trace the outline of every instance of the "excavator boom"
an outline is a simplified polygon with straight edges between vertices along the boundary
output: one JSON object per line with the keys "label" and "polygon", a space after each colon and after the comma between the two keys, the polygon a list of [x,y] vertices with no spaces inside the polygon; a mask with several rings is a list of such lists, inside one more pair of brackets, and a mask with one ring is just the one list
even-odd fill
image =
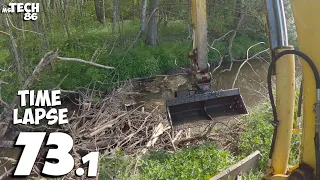
{"label": "excavator boom", "polygon": [[215,118],[225,116],[245,115],[248,113],[239,89],[234,89],[212,92],[211,83],[212,76],[210,70],[210,66],[208,62],[207,33],[206,4],[206,0],[191,0],[191,17],[193,33],[193,49],[189,55],[191,60],[192,68],[191,74],[194,80],[194,89],[188,90],[176,91],[174,99],[167,100],[166,104],[167,108],[168,118],[171,125],[176,128],[192,126],[193,123],[215,123]]}

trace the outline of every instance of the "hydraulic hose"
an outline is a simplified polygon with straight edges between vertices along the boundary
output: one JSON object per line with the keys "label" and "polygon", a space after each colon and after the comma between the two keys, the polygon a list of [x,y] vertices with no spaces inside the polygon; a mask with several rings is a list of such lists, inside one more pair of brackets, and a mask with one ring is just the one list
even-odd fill
{"label": "hydraulic hose", "polygon": [[297,117],[301,118],[299,117],[301,117],[302,105],[303,95],[302,97],[303,91],[303,81],[301,80],[300,88],[299,97],[298,106]]}
{"label": "hydraulic hose", "polygon": [[[276,63],[282,56],[290,54],[293,54],[298,56],[307,62],[310,67],[311,68],[314,75],[316,85],[317,97],[320,95],[320,80],[319,73],[313,61],[305,54],[297,50],[285,50],[283,51],[278,53],[273,57],[268,70],[267,80],[268,90],[269,97],[271,105],[274,118],[274,120],[272,123],[274,126],[274,131],[272,139],[272,142],[269,155],[269,159],[272,159],[277,133],[277,128],[279,124],[279,122],[277,118],[277,113],[272,90],[272,73]],[[316,121],[314,144],[315,142],[316,162],[316,179],[320,179],[320,151],[319,147],[320,143],[320,134],[317,122]],[[319,99],[318,99],[317,99],[317,103],[319,103]]]}

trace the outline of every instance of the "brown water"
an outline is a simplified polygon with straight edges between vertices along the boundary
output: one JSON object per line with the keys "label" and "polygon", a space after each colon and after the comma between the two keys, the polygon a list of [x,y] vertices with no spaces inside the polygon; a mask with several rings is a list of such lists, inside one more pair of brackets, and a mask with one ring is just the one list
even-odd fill
{"label": "brown water", "polygon": [[[241,93],[243,97],[245,103],[249,109],[257,105],[267,97],[266,83],[267,75],[267,70],[269,65],[267,61],[255,59],[250,61],[250,65],[246,64],[242,67],[240,72],[237,78],[234,88],[240,88]],[[144,101],[151,104],[150,106],[155,105],[164,105],[165,99],[173,98],[173,91],[179,89],[190,88],[191,81],[188,77],[184,76],[174,76],[169,78],[161,77],[156,78],[156,82],[150,85],[149,82],[144,83],[138,88],[140,92],[144,94],[139,101]],[[226,71],[220,70],[225,68],[227,69],[230,67],[222,67],[213,74],[212,86],[213,90],[231,89],[237,73],[241,63],[234,63],[231,71]],[[21,149],[10,149],[0,148],[0,172],[0,177],[5,171],[5,167],[8,171],[12,167],[13,167],[12,163],[8,161],[1,158],[2,157],[8,157],[16,159],[20,156]],[[145,89],[146,85],[148,86],[147,90]],[[11,137],[6,137],[9,139]]]}
{"label": "brown water", "polygon": [[[242,95],[246,105],[250,108],[255,106],[267,98],[267,75],[269,64],[266,60],[259,60],[257,59],[249,61],[250,64],[245,64],[241,69],[235,84],[234,88],[240,88],[241,94]],[[214,73],[213,83],[212,88],[215,90],[228,89],[232,88],[232,86],[241,63],[234,63],[231,71],[227,71]]]}
{"label": "brown water", "polygon": [[[223,90],[227,89],[236,88],[240,88],[241,94],[243,98],[245,103],[249,109],[267,98],[267,73],[269,65],[267,61],[255,59],[248,62],[251,64],[244,64],[241,68],[239,73],[236,79],[236,76],[240,67],[242,63],[238,62],[234,63],[232,67],[231,71],[225,70],[223,69],[229,69],[229,67],[221,67],[213,73],[212,86],[213,91]],[[179,90],[191,88],[190,84],[192,84],[191,79],[184,75],[179,75],[172,77],[176,85],[180,83],[181,85],[178,87],[168,87],[163,88],[164,84],[168,84],[161,81],[165,77],[160,77],[156,78],[153,82],[144,83],[144,87],[149,87],[139,91],[145,95],[139,100],[147,102],[152,101],[151,103],[160,104],[164,104],[166,99],[174,98],[174,90],[178,89]],[[233,88],[232,86],[235,80],[235,84]],[[157,86],[157,88],[151,87],[149,86]],[[153,83],[156,81],[157,83]],[[145,90],[150,89],[152,90]]]}

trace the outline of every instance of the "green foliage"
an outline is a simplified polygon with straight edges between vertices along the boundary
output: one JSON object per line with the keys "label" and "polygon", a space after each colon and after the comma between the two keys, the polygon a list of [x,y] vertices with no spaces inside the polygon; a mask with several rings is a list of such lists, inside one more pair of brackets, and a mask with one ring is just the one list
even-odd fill
{"label": "green foliage", "polygon": [[[96,21],[95,10],[93,1],[85,1],[83,5],[72,1],[67,1],[66,14],[63,13],[62,4],[58,1],[53,4],[45,1],[41,1],[41,16],[37,22],[23,22],[23,29],[28,30],[23,33],[15,28],[11,28],[18,45],[21,43],[24,60],[22,66],[22,77],[28,77],[45,53],[52,50],[59,50],[59,56],[79,58],[117,67],[117,70],[107,70],[76,63],[55,62],[51,68],[47,68],[34,83],[34,88],[47,89],[55,87],[66,77],[60,88],[73,89],[85,86],[95,81],[102,82],[101,88],[109,89],[109,84],[115,81],[138,77],[144,77],[166,72],[172,68],[176,68],[175,61],[182,67],[189,65],[188,53],[191,49],[191,32],[189,24],[190,16],[190,10],[188,6],[171,6],[178,2],[163,0],[159,10],[158,37],[159,45],[155,47],[149,47],[144,44],[145,36],[143,35],[138,38],[134,47],[127,51],[135,40],[140,29],[140,18],[141,2],[137,0],[129,1],[119,0],[118,21],[115,28],[116,32],[112,35],[113,0],[105,0],[106,22],[102,24]],[[264,38],[263,17],[260,23],[261,12],[255,7],[260,7],[262,3],[251,1],[246,4],[246,20],[239,31],[234,41],[232,50],[234,58],[243,58],[248,47]],[[225,1],[219,0],[207,4],[208,20],[208,32],[209,42],[219,37],[232,29],[237,19],[238,14],[235,10],[237,1],[231,0]],[[12,98],[20,85],[17,82],[16,68],[12,68],[9,72],[1,73],[0,78],[5,81],[10,81],[9,85],[4,85],[1,92],[3,99],[9,102]],[[0,63],[1,67],[11,66],[13,58],[9,51],[13,51],[4,37],[0,41]],[[216,43],[213,47],[219,50],[223,59],[228,60],[227,51],[229,35],[223,40]],[[211,50],[209,54],[210,63],[221,60],[218,52]],[[18,24],[16,16],[12,15],[13,24]],[[252,53],[258,52],[258,48],[254,48]],[[70,36],[67,35],[66,29],[69,29]],[[34,33],[30,31],[36,31],[41,33]],[[257,25],[251,26],[257,21]],[[97,56],[92,59],[94,53]]]}
{"label": "green foliage", "polygon": [[[168,70],[176,67],[175,60],[180,66],[185,66],[189,63],[186,54],[181,54],[181,51],[186,50],[188,47],[187,41],[173,43],[163,44],[156,47],[147,46],[143,44],[139,44],[134,48],[125,53],[119,49],[115,49],[111,55],[108,51],[102,52],[95,62],[105,65],[115,67],[115,70],[107,70],[83,64],[71,62],[56,62],[50,70],[43,74],[40,80],[41,84],[37,84],[44,88],[51,88],[49,85],[59,83],[67,74],[68,76],[61,87],[65,89],[73,89],[76,87],[82,87],[88,84],[92,81],[99,81],[108,83],[120,80],[126,80],[131,78],[152,76],[158,74],[164,73]],[[66,47],[62,49],[62,53],[69,57],[73,57],[77,54],[84,59],[90,59],[89,55],[81,52],[94,52],[94,48],[82,43],[79,47],[75,42],[72,46],[67,42]],[[68,51],[64,50],[68,48]]]}
{"label": "green foliage", "polygon": [[[163,36],[163,41],[157,47],[150,47],[144,44],[143,38],[140,38],[134,47],[127,51],[132,44],[134,39],[139,30],[139,21],[124,21],[124,31],[121,37],[119,35],[111,36],[111,26],[107,24],[103,25],[93,22],[87,23],[86,25],[70,26],[72,32],[71,37],[66,39],[63,33],[63,28],[53,22],[52,33],[49,34],[48,39],[51,48],[46,50],[42,41],[40,42],[36,34],[29,33],[23,47],[24,57],[27,61],[23,66],[23,70],[26,74],[25,77],[29,75],[42,57],[44,52],[54,49],[58,49],[61,57],[73,57],[81,59],[90,60],[96,52],[94,62],[117,68],[114,70],[107,70],[80,63],[55,61],[52,66],[44,70],[34,83],[33,87],[39,89],[50,89],[55,87],[65,78],[61,85],[62,89],[73,89],[85,86],[95,81],[107,83],[101,86],[102,90],[106,90],[110,88],[110,83],[120,80],[126,80],[131,78],[152,76],[152,75],[164,73],[171,69],[176,68],[175,60],[179,66],[184,66],[189,65],[189,60],[187,54],[191,48],[191,44],[190,40],[180,39],[187,30],[179,21],[170,23],[160,31],[164,33],[177,32],[176,34],[172,33],[167,36]],[[1,78],[5,81],[15,82],[4,86],[2,93],[3,100],[10,101],[19,87],[16,74],[15,72],[6,72],[1,74]],[[7,67],[11,59],[10,52],[3,48],[0,52],[1,58],[1,67]],[[168,31],[168,27],[176,29],[176,31]],[[180,33],[180,38],[171,38]],[[2,40],[0,44],[4,45],[5,41]]]}
{"label": "green foliage", "polygon": [[[105,179],[112,179],[109,177],[114,177],[120,179],[133,179],[132,175],[136,176],[137,179],[177,179],[208,179],[236,162],[238,159],[231,154],[230,152],[222,150],[214,144],[207,144],[197,147],[187,148],[174,153],[170,153],[161,151],[155,152],[151,152],[140,159],[138,161],[129,157],[123,155],[121,152],[116,154],[113,159],[105,159],[101,162],[100,178]],[[137,164],[139,173],[133,175],[134,167]]]}
{"label": "green foliage", "polygon": [[[34,83],[34,88],[41,89],[50,89],[55,87],[65,78],[60,87],[67,90],[83,87],[95,81],[104,82],[101,86],[102,90],[106,90],[110,88],[109,84],[119,80],[126,80],[131,78],[151,76],[168,72],[170,69],[177,68],[176,64],[181,67],[189,66],[190,62],[187,55],[191,48],[191,40],[186,38],[188,35],[188,26],[185,20],[178,20],[160,23],[159,28],[159,46],[151,47],[145,45],[143,37],[138,39],[137,43],[129,50],[127,50],[132,44],[139,30],[139,21],[134,21],[128,20],[124,21],[122,26],[123,34],[113,36],[111,33],[111,25],[107,23],[104,25],[94,22],[83,24],[70,25],[71,37],[67,38],[61,23],[55,23],[58,19],[51,17],[52,23],[47,37],[50,47],[47,47],[44,39],[38,35],[31,33],[27,35],[23,45],[24,59],[28,60],[23,65],[24,77],[27,77],[42,57],[44,53],[58,48],[60,57],[72,57],[89,60],[106,65],[116,67],[116,70],[107,70],[83,64],[71,62],[62,62],[56,61],[51,68],[46,68],[44,73],[41,74]],[[239,35],[235,39],[233,43],[233,54],[234,58],[242,58],[245,54],[247,48],[257,41],[245,36]],[[4,80],[14,82],[9,85],[4,87],[2,94],[4,100],[10,101],[18,89],[17,77],[13,71],[9,73],[5,73],[0,77]],[[226,57],[228,44],[227,40],[215,43],[214,47],[220,51],[221,55],[224,59],[229,59]],[[7,50],[0,51],[2,58],[0,63],[5,64],[10,62],[12,58]],[[220,60],[220,56],[216,51],[210,50],[209,55],[210,62],[216,62]],[[86,13],[80,21],[90,17]],[[75,11],[69,11],[75,14],[80,13]],[[257,52],[257,47],[253,51]],[[94,53],[96,56],[92,59]],[[4,40],[1,44],[5,44]]]}
{"label": "green foliage", "polygon": [[141,178],[144,179],[206,179],[210,178],[227,167],[231,165],[237,161],[228,151],[224,151],[214,145],[208,144],[210,145],[206,145],[198,147],[188,148],[176,153],[172,154],[160,152],[153,153],[147,157],[140,168]]}
{"label": "green foliage", "polygon": [[[268,158],[272,140],[273,132],[274,129],[270,122],[273,121],[273,117],[270,104],[262,104],[256,108],[252,110],[253,112],[251,115],[244,117],[243,122],[246,123],[245,127],[245,131],[240,134],[240,138],[239,147],[240,153],[244,157],[254,151],[258,149],[261,153],[263,158],[260,162],[259,170],[264,171],[267,167]],[[294,165],[299,161],[298,155],[299,157],[300,139],[300,135],[294,134],[292,137],[289,164]],[[297,119],[296,113],[297,113],[298,102],[299,92],[296,92],[295,119]],[[297,127],[295,120],[293,128]]]}
{"label": "green foliage", "polygon": [[254,109],[252,114],[246,117],[242,120],[247,123],[244,132],[240,134],[239,150],[243,157],[247,156],[249,154],[254,151],[259,150],[263,157],[260,163],[260,169],[265,169],[267,166],[269,151],[271,144],[272,137],[273,131],[273,127],[270,122],[273,118],[271,110],[269,104],[262,104],[258,109]]}
{"label": "green foliage", "polygon": [[134,170],[136,162],[132,157],[126,156],[120,151],[117,151],[112,158],[103,158],[98,162],[100,162],[99,179],[106,179],[104,180],[111,179],[118,179],[122,180],[131,179],[135,179],[132,174]]}
{"label": "green foliage", "polygon": [[[235,59],[245,59],[247,55],[246,53],[247,53],[248,48],[249,48],[255,44],[259,43],[260,42],[266,42],[266,39],[262,38],[257,38],[253,39],[252,37],[246,35],[240,34],[239,35],[235,37],[232,48],[232,53]],[[251,48],[248,55],[250,57],[259,52],[269,47],[268,46],[266,43],[265,45],[261,44]]]}
{"label": "green foliage", "polygon": [[[232,54],[233,58],[238,59],[245,59],[247,55],[247,50],[252,46],[260,42],[266,42],[266,39],[262,37],[263,38],[253,38],[244,34],[238,34],[234,39],[232,46]],[[228,50],[229,42],[225,41],[219,41],[214,44],[214,47],[216,50],[210,49],[209,50],[208,56],[211,61],[212,62],[216,62],[220,60],[220,56],[218,52],[215,50],[219,51],[224,61],[229,61],[228,52]],[[267,44],[260,44],[256,46],[251,48],[248,55],[250,57],[263,50],[267,48]]]}
{"label": "green foliage", "polygon": [[265,172],[266,171],[253,171],[249,173],[248,173],[244,175],[243,175],[242,179],[245,180],[261,180],[261,176],[262,178],[263,176]]}

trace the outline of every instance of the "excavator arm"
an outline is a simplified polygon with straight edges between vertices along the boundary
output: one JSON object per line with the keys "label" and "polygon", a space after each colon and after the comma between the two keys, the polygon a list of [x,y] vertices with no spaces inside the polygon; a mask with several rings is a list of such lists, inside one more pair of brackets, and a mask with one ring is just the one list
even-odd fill
{"label": "excavator arm", "polygon": [[167,100],[166,104],[169,123],[171,124],[173,128],[182,128],[204,123],[207,124],[215,123],[217,117],[228,116],[245,115],[248,113],[239,89],[231,89],[219,91],[212,91],[211,82],[212,77],[210,71],[210,66],[208,62],[207,33],[206,0],[191,0],[191,21],[193,32],[193,47],[189,57],[191,60],[191,75],[194,80],[194,89],[182,90],[175,92],[175,98]]}

